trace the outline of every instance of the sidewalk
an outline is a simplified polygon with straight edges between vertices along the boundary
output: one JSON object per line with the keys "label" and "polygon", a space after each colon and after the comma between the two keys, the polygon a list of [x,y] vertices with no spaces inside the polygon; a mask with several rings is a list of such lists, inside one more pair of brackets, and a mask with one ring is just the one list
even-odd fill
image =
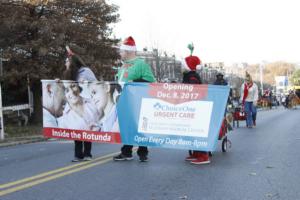
{"label": "sidewalk", "polygon": [[0,148],[3,147],[13,146],[21,144],[25,144],[37,142],[49,140],[42,135],[35,135],[33,136],[16,137],[10,138],[5,138],[4,140],[0,140]]}

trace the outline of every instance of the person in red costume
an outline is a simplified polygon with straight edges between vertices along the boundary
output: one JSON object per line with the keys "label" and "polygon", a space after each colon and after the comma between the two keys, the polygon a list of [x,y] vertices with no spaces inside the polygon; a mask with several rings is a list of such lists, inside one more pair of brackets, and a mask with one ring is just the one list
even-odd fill
{"label": "person in red costume", "polygon": [[[189,44],[188,47],[190,50],[190,55],[185,58],[182,63],[183,69],[183,79],[182,83],[191,84],[202,84],[202,82],[200,76],[196,71],[201,65],[201,60],[196,56],[192,55],[194,48],[193,44]],[[189,156],[185,158],[186,161],[190,161],[191,164],[197,164],[197,165],[210,163],[209,155],[208,152],[202,151],[195,151],[190,150],[189,152]]]}

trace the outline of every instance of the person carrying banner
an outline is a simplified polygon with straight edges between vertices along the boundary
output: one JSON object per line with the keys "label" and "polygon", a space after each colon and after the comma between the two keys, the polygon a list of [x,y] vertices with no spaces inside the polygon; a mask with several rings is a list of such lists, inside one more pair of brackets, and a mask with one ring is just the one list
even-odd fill
{"label": "person carrying banner", "polygon": [[[201,64],[201,60],[196,56],[192,55],[194,48],[193,44],[189,44],[188,47],[190,50],[190,56],[186,57],[183,61],[182,63],[183,79],[182,83],[189,84],[202,84],[201,78],[200,77],[196,70]],[[208,152],[203,151],[199,151],[193,150],[195,151],[190,150],[189,152],[189,156],[185,158],[186,161],[190,161],[191,164],[197,164],[197,165],[210,163],[209,154]]]}
{"label": "person carrying banner", "polygon": [[[150,66],[142,59],[137,57],[136,54],[137,49],[133,37],[129,36],[129,37],[125,39],[123,43],[120,47],[120,53],[123,63],[122,67],[118,69],[117,78],[119,83],[124,83],[132,81],[135,82],[154,82],[156,81]],[[119,155],[114,157],[114,161],[118,161],[133,160],[132,151],[133,146],[124,144]],[[145,162],[148,161],[148,148],[145,146],[139,146],[137,153],[141,162]]]}
{"label": "person carrying banner", "polygon": [[[66,50],[67,48],[68,57],[65,64],[66,68],[64,72],[63,73],[63,79],[66,80],[70,80],[79,82],[82,81],[97,81],[97,80],[94,74],[91,70],[90,68],[86,67],[86,65],[80,57],[72,52],[70,48],[67,45]],[[74,151],[75,156],[72,162],[76,162],[81,161],[83,160],[88,161],[92,159],[91,149],[92,147],[92,143],[90,142],[84,141],[80,141],[74,140],[75,146],[75,153]],[[75,94],[74,90],[77,88],[80,89],[79,87],[70,85],[69,89],[71,93]],[[83,101],[87,103],[89,102]],[[75,111],[75,113],[79,113],[77,112]],[[98,115],[100,116],[102,113]]]}
{"label": "person carrying banner", "polygon": [[246,71],[245,82],[242,84],[241,89],[241,96],[240,101],[241,101],[245,111],[246,115],[246,123],[248,128],[253,128],[251,127],[256,126],[256,115],[257,111],[256,108],[258,97],[258,89],[257,85],[253,82],[251,75],[247,72]]}
{"label": "person carrying banner", "polygon": [[[214,85],[220,85],[227,86],[228,84],[228,82],[224,79],[224,75],[220,72],[216,74],[216,82],[215,80]],[[232,90],[230,89],[229,95],[228,99],[227,104],[230,103],[230,99],[232,96]],[[225,110],[225,114],[227,111],[227,107]]]}

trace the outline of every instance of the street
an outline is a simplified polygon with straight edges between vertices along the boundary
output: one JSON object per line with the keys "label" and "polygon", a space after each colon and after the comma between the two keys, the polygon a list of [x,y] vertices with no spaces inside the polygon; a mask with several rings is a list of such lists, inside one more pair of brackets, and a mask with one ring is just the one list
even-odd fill
{"label": "street", "polygon": [[187,155],[187,150],[151,148],[149,155],[149,163],[140,163],[135,152],[133,161],[112,161],[112,156],[117,155],[120,149],[120,145],[94,143],[92,150],[94,160],[89,162],[71,163],[74,145],[72,141],[52,140],[43,142],[0,148],[0,200],[7,200],[127,200],[178,200],[182,199],[193,200],[267,200],[272,199],[293,200],[300,199],[300,155],[300,113],[299,109],[290,110],[280,107],[276,109],[259,111],[257,118],[257,127],[252,129],[245,128],[245,122],[240,122],[240,128],[236,128],[227,135],[232,143],[232,147],[226,153],[222,153],[220,140],[217,149],[213,154],[210,165],[192,165],[183,160]]}

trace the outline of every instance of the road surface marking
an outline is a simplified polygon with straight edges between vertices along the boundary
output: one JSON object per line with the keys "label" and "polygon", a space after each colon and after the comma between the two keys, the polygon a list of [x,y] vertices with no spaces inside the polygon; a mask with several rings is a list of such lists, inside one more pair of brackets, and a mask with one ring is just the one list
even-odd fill
{"label": "road surface marking", "polygon": [[71,174],[79,171],[87,169],[92,167],[112,161],[112,158],[108,158],[95,162],[88,162],[90,163],[81,167],[77,168],[67,171],[50,176],[35,180],[31,182],[25,183],[21,185],[10,188],[0,191],[0,197],[17,191],[23,190],[30,187],[43,183]]}
{"label": "road surface marking", "polygon": [[64,167],[54,170],[43,173],[30,177],[18,180],[19,181],[16,181],[5,184],[0,185],[0,189],[8,188],[9,187],[33,180],[47,176],[64,171],[70,169],[82,166],[82,165],[86,165],[92,163],[90,162],[94,162],[105,159],[106,158],[112,157],[120,153],[121,152],[117,152],[115,153],[107,154],[107,155],[97,158],[91,161],[81,162],[77,164],[70,165],[66,167]]}
{"label": "road surface marking", "polygon": [[[17,191],[23,190],[30,187],[62,177],[73,173],[93,167],[102,164],[106,163],[113,160],[113,157],[121,153],[119,152],[114,152],[116,153],[111,153],[101,157],[96,158],[91,161],[84,161],[77,164],[73,164],[65,167],[60,168],[43,173],[30,177],[29,177],[15,181],[0,185],[0,197]],[[137,147],[133,147],[133,152],[137,151]]]}

